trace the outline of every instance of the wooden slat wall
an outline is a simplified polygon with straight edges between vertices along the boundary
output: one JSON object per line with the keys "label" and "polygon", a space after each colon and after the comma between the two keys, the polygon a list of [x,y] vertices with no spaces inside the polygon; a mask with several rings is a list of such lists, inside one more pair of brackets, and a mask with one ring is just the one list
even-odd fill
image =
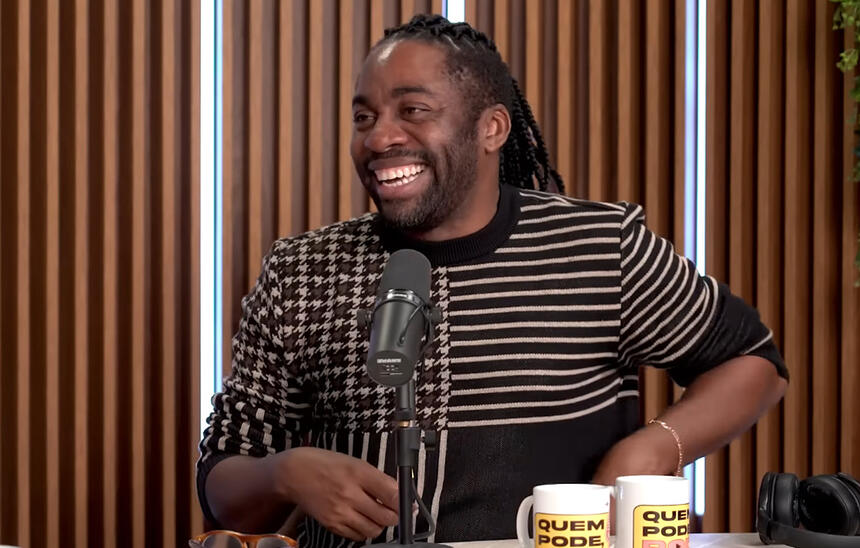
{"label": "wooden slat wall", "polygon": [[180,546],[203,527],[194,489],[194,466],[199,425],[199,253],[199,2],[142,1],[120,2],[97,0],[14,0],[0,3],[0,128],[0,378],[0,543],[27,546]]}
{"label": "wooden slat wall", "polygon": [[760,421],[752,431],[707,459],[705,531],[747,531],[753,527],[754,504],[760,479],[768,471],[794,472],[801,477],[840,470],[860,475],[860,409],[854,396],[860,389],[858,342],[860,330],[860,291],[852,286],[859,275],[852,264],[858,230],[858,192],[851,178],[854,138],[845,116],[853,107],[847,94],[851,85],[834,66],[839,52],[850,40],[832,29],[833,3],[801,0],[708,2],[707,174],[708,178],[707,269],[758,308],[765,322],[771,326],[793,377],[784,402]]}

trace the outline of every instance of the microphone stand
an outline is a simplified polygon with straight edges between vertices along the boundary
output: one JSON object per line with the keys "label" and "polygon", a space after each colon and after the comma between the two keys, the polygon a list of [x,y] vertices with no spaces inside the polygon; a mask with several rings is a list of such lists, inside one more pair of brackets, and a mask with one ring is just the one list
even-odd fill
{"label": "microphone stand", "polygon": [[[413,379],[404,384],[396,387],[396,405],[394,414],[396,457],[398,469],[399,507],[398,545],[414,548],[451,548],[446,545],[426,542],[414,542],[413,519],[412,505],[413,501],[413,471],[417,469],[421,430],[416,423],[415,396],[415,386]],[[390,548],[393,544],[374,544],[369,548],[382,547]],[[428,523],[432,520],[432,516],[427,515]]]}
{"label": "microphone stand", "polygon": [[411,379],[407,384],[396,387],[396,405],[394,414],[396,454],[398,469],[399,507],[399,525],[398,529],[399,545],[413,545],[412,489],[413,471],[417,468],[418,452],[420,448],[420,431],[415,422],[416,417],[415,406],[415,382]]}

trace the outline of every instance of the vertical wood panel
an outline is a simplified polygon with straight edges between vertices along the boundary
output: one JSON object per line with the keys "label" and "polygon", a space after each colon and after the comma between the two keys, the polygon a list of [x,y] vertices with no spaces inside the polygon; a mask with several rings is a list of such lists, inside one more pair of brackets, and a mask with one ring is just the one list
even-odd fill
{"label": "vertical wood panel", "polygon": [[[293,106],[293,88],[290,84],[294,68],[293,32],[291,4],[280,2],[278,6],[278,69],[279,73],[278,90],[278,181],[291,181],[295,159],[293,155],[294,141],[292,132],[294,125],[294,117],[298,115]],[[293,194],[289,192],[290,186],[282,185],[278,195],[278,235],[282,236],[291,232],[294,225],[292,210]],[[345,2],[341,5],[351,7],[353,2]],[[227,43],[225,39],[225,48]]]}
{"label": "vertical wood panel", "polygon": [[[60,133],[59,42],[60,34],[59,11],[60,7],[57,0],[49,0],[46,5],[46,31],[44,37],[47,43],[46,54],[46,111],[47,123],[45,139],[46,153],[46,216],[45,278],[46,310],[45,318],[46,386],[45,394],[46,416],[46,452],[45,541],[48,546],[58,546],[60,542],[60,499],[56,494],[60,492],[60,422],[63,418],[60,409],[60,290],[60,166],[59,149]],[[47,344],[55,340],[58,344]]]}
{"label": "vertical wood panel", "polygon": [[474,27],[478,29],[479,23],[479,7],[478,5],[480,0],[475,1],[466,3],[465,6],[465,21]]}
{"label": "vertical wood panel", "polygon": [[809,419],[810,299],[810,205],[812,201],[810,168],[811,138],[810,101],[811,97],[810,38],[808,3],[801,0],[788,0],[786,12],[786,60],[785,217],[785,288],[784,297],[786,318],[792,318],[785,325],[784,355],[787,363],[792,365],[793,382],[789,386],[785,399],[784,470],[803,476],[808,475],[810,466]]}
{"label": "vertical wood panel", "polygon": [[[178,448],[176,442],[179,410],[176,402],[184,396],[177,389],[177,332],[180,327],[177,321],[177,267],[183,263],[177,248],[180,231],[178,215],[177,156],[176,121],[182,119],[179,104],[181,90],[177,84],[177,38],[181,31],[177,24],[176,6],[164,1],[161,5],[159,26],[161,42],[160,76],[161,90],[154,90],[153,94],[160,92],[161,117],[159,124],[161,132],[156,142],[161,144],[159,172],[161,204],[155,204],[160,210],[161,239],[157,244],[160,250],[160,317],[158,321],[160,328],[160,377],[157,381],[160,423],[155,431],[156,436],[160,435],[161,452],[159,465],[161,473],[160,495],[164,501],[178,501],[176,460]],[[161,508],[161,538],[156,541],[165,546],[176,544],[177,508],[172,504],[163,504]]]}
{"label": "vertical wood panel", "polygon": [[103,298],[103,370],[102,374],[103,414],[102,460],[103,466],[103,526],[102,535],[105,543],[113,543],[117,537],[117,478],[118,470],[116,441],[119,435],[118,423],[117,376],[118,369],[117,332],[118,315],[117,310],[117,212],[118,192],[117,161],[118,149],[117,112],[118,108],[117,87],[118,76],[117,63],[117,51],[118,47],[116,6],[109,2],[103,5],[104,48],[103,89],[103,130],[104,145],[102,161],[103,183],[103,252],[102,263],[104,267],[102,284]]}
{"label": "vertical wood panel", "polygon": [[[706,170],[707,184],[706,239],[707,253],[706,262],[708,273],[724,281],[727,276],[726,253],[726,209],[728,153],[727,148],[728,88],[728,43],[726,39],[729,35],[728,4],[721,2],[707,2],[707,95]],[[727,494],[728,478],[726,473],[727,451],[722,449],[709,455],[706,464],[706,512],[703,522],[704,530],[723,530],[727,525]]]}
{"label": "vertical wood panel", "polygon": [[[309,148],[308,161],[309,170],[308,181],[319,185],[323,178],[323,113],[322,96],[324,92],[323,87],[323,55],[324,41],[323,2],[319,1],[309,3],[309,68],[308,91],[309,102],[308,117],[309,122],[308,133]],[[323,194],[318,187],[308,192],[308,222],[311,227],[323,226]]]}
{"label": "vertical wood panel", "polygon": [[[618,198],[640,204],[639,184],[643,170],[642,152],[639,145],[642,141],[643,88],[642,73],[642,49],[643,3],[636,0],[619,0],[618,42],[618,107],[619,111],[618,146],[617,160],[618,164]],[[651,44],[650,35],[646,47]]]}
{"label": "vertical wood panel", "polygon": [[833,396],[838,392],[840,323],[839,318],[840,286],[838,262],[842,256],[839,238],[839,214],[840,188],[831,182],[838,179],[837,141],[838,135],[837,111],[841,116],[841,109],[833,108],[839,104],[832,64],[838,54],[834,47],[836,38],[831,31],[834,3],[815,3],[814,109],[813,186],[816,190],[813,197],[813,245],[812,306],[812,363],[814,363],[812,383],[813,399],[812,403],[813,419],[810,432],[812,452],[811,474],[825,473],[838,468],[838,400]]}
{"label": "vertical wood panel", "polygon": [[588,195],[590,146],[590,87],[582,83],[588,80],[590,55],[589,48],[589,34],[590,16],[588,3],[582,1],[575,3],[575,25],[576,45],[574,49],[576,53],[576,70],[572,75],[576,98],[574,110],[575,115],[574,124],[574,132],[576,136],[573,153],[574,157],[574,170],[571,175],[573,179],[569,181],[568,191],[571,195],[584,197]]}
{"label": "vertical wood panel", "polygon": [[[180,73],[186,74],[188,85],[186,90],[189,126],[183,136],[189,140],[183,150],[189,154],[182,172],[190,174],[189,180],[190,188],[187,199],[183,204],[190,226],[190,238],[186,252],[192,257],[183,286],[188,295],[187,319],[190,314],[190,328],[184,341],[182,362],[188,369],[186,373],[185,397],[191,401],[191,411],[188,415],[187,428],[190,435],[180,444],[188,449],[182,472],[186,481],[177,481],[177,489],[184,487],[189,495],[186,501],[185,510],[190,519],[184,530],[177,528],[177,537],[184,539],[203,531],[203,518],[196,494],[195,465],[198,453],[197,443],[201,421],[200,405],[194,405],[202,397],[199,392],[201,368],[213,364],[202,364],[200,354],[201,326],[199,281],[201,277],[201,270],[199,249],[201,241],[200,235],[201,157],[201,100],[202,84],[200,80],[201,66],[200,54],[201,32],[201,0],[187,2],[182,24],[191,28],[190,35],[183,47],[183,58],[189,61],[189,71]],[[208,181],[204,183],[214,185],[216,181]]]}
{"label": "vertical wood panel", "polygon": [[[248,33],[258,39],[248,41],[248,66],[249,76],[247,84],[248,88],[248,132],[247,136],[248,172],[247,184],[248,198],[247,228],[248,234],[247,248],[248,252],[247,269],[247,280],[255,280],[258,275],[264,252],[261,222],[263,218],[262,188],[263,152],[263,123],[264,111],[262,89],[266,85],[263,64],[264,1],[248,2]],[[267,83],[271,86],[271,81]]]}
{"label": "vertical wood panel", "polygon": [[543,2],[527,2],[525,14],[526,35],[533,38],[525,41],[526,52],[525,56],[526,70],[523,91],[532,109],[535,119],[540,123],[544,119],[543,102],[542,60],[545,54],[543,46],[542,32],[543,18]]}
{"label": "vertical wood panel", "polygon": [[[308,127],[308,120],[307,116],[309,100],[308,91],[308,13],[309,9],[306,3],[299,2],[294,5],[294,21],[292,29],[293,38],[294,60],[293,79],[292,83],[294,103],[294,112],[298,114],[294,117],[293,138],[294,144],[293,159],[303,159],[307,157],[309,144],[307,139]],[[291,197],[294,202],[293,216],[297,218],[289,234],[299,233],[307,229],[308,225],[307,197],[309,190],[307,183],[308,177],[308,161],[295,161],[294,166]]]}
{"label": "vertical wood panel", "polygon": [[589,5],[589,113],[589,161],[588,198],[599,201],[611,199],[607,187],[610,177],[609,165],[612,160],[612,155],[610,139],[609,100],[610,93],[607,67],[612,64],[608,50],[608,41],[610,33],[609,12],[608,3],[601,0],[590,0]]}
{"label": "vertical wood panel", "polygon": [[[349,195],[339,195],[337,179],[340,162],[350,163],[348,158],[338,158],[338,119],[342,112],[345,117],[346,112],[338,107],[337,80],[338,47],[334,39],[325,39],[321,48],[322,57],[321,92],[319,96],[322,111],[320,140],[319,147],[322,153],[321,179],[318,191],[322,196],[321,225],[329,225],[337,220],[337,202],[342,199],[348,200]],[[323,0],[322,37],[338,37],[337,12],[337,0]]]}
{"label": "vertical wood panel", "polygon": [[[150,396],[146,381],[146,371],[150,357],[149,306],[150,241],[147,229],[150,221],[149,166],[149,149],[147,112],[149,100],[149,81],[147,53],[149,34],[149,16],[147,0],[134,0],[132,10],[132,63],[133,69],[132,84],[132,197],[133,201],[132,226],[132,322],[131,361],[132,373],[130,378],[132,435],[133,439],[131,450],[131,516],[146,516],[146,461],[148,436],[145,424],[146,399]],[[131,545],[137,548],[145,546],[145,523],[141,520],[132,518]]]}
{"label": "vertical wood panel", "polygon": [[75,0],[75,80],[74,84],[75,102],[75,123],[74,132],[75,154],[75,170],[74,177],[75,193],[74,216],[75,220],[74,279],[75,332],[74,371],[74,522],[75,527],[74,546],[90,546],[89,515],[88,508],[91,490],[95,490],[89,474],[90,453],[98,448],[90,448],[89,398],[90,364],[94,353],[89,349],[90,331],[89,321],[91,308],[89,261],[91,251],[90,240],[90,216],[89,203],[91,194],[89,165],[90,149],[89,145],[90,115],[88,100],[90,50],[88,46],[89,22],[89,0]]}
{"label": "vertical wood panel", "polygon": [[[573,169],[574,113],[574,87],[571,81],[575,65],[575,41],[574,10],[571,2],[563,1],[557,4],[557,20],[559,25],[572,31],[568,33],[559,33],[556,70],[558,74],[557,88],[558,106],[557,116],[558,120],[557,143],[556,167],[563,180],[568,181],[568,192],[570,191]],[[496,30],[500,25],[500,18],[496,17]],[[496,12],[503,11],[497,7]],[[496,40],[497,48],[500,43]]]}
{"label": "vertical wood panel", "polygon": [[338,179],[338,193],[341,198],[338,202],[338,220],[345,220],[355,215],[352,197],[353,186],[358,183],[353,175],[354,171],[352,164],[348,159],[350,155],[350,145],[352,129],[351,104],[354,83],[358,72],[356,60],[352,53],[356,45],[354,37],[354,28],[358,23],[355,16],[354,3],[350,2],[341,2],[339,8],[339,19],[341,27],[339,34],[339,79],[337,108],[340,113],[338,131],[338,144],[337,155],[339,160]]}
{"label": "vertical wood panel", "polygon": [[28,484],[31,474],[30,427],[30,357],[31,334],[30,237],[31,226],[30,211],[31,176],[30,169],[30,95],[31,91],[30,50],[30,3],[19,3],[18,8],[17,30],[18,34],[17,53],[17,155],[16,160],[17,174],[17,247],[16,251],[17,281],[16,317],[17,327],[17,434],[17,459],[16,463],[17,489],[18,542],[23,546],[31,543],[31,496]]}
{"label": "vertical wood panel", "polygon": [[[756,280],[757,305],[763,321],[773,330],[775,340],[781,348],[782,336],[782,227],[782,181],[783,167],[782,160],[784,77],[784,6],[782,0],[768,0],[760,4],[759,29],[759,77],[757,109],[757,183]],[[780,468],[781,404],[760,420],[756,428],[756,484],[769,471],[776,471]]]}
{"label": "vertical wood panel", "polygon": [[[754,233],[754,188],[749,182],[753,180],[755,171],[755,113],[754,109],[755,61],[754,36],[755,4],[741,1],[732,1],[731,33],[730,104],[729,152],[730,156],[729,179],[728,239],[731,256],[728,267],[728,280],[733,292],[749,303],[753,303],[755,298],[753,282],[755,271],[753,239],[749,236]],[[754,442],[752,431],[748,431],[729,445],[728,463],[731,479],[729,483],[729,531],[746,531],[754,511],[754,504],[757,492],[754,476],[753,450]]]}
{"label": "vertical wood panel", "polygon": [[[510,43],[508,34],[510,27],[510,2],[503,0],[497,0],[494,5],[493,15],[494,19],[493,24],[493,38],[501,57],[505,60],[509,59],[509,45]],[[563,10],[571,11],[572,7],[571,2],[558,2],[559,13]]]}
{"label": "vertical wood panel", "polygon": [[[689,46],[686,41],[686,0],[674,0],[674,52],[670,51],[674,81],[673,97],[670,108],[674,117],[674,125],[672,129],[672,144],[674,157],[672,161],[673,181],[671,193],[673,201],[672,239],[678,252],[682,253],[688,244],[685,232],[685,203],[686,197],[685,150],[687,141],[686,128],[686,57],[689,50],[693,55],[695,51],[695,36]],[[677,385],[673,389],[673,400],[677,400],[683,393],[683,389]],[[691,74],[691,79],[696,75]],[[690,141],[694,142],[691,135]]]}
{"label": "vertical wood panel", "polygon": [[370,33],[368,46],[370,46],[383,37],[385,27],[384,18],[384,0],[370,0]]}
{"label": "vertical wood panel", "polygon": [[237,26],[237,14],[239,7],[238,0],[225,0],[223,4],[223,100],[223,156],[222,161],[223,183],[222,187],[223,243],[222,250],[224,290],[222,309],[223,317],[222,374],[229,375],[231,350],[230,340],[237,325],[240,309],[241,290],[245,285],[246,262],[240,252],[242,235],[237,219],[243,219],[238,195],[242,188],[238,183],[242,178],[239,162],[242,156],[242,133],[237,126],[241,123],[241,112],[237,110],[236,104],[241,98],[241,93],[237,93],[245,78],[240,65],[236,67],[237,50],[241,50],[236,38],[245,32]]}

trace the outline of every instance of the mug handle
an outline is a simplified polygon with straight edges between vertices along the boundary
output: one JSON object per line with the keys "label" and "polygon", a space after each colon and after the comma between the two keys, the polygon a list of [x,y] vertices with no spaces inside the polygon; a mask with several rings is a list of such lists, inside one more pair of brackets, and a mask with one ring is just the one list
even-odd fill
{"label": "mug handle", "polygon": [[533,540],[529,537],[528,530],[528,520],[530,511],[533,505],[534,496],[529,495],[520,504],[517,514],[517,535],[521,548],[531,548],[533,545]]}

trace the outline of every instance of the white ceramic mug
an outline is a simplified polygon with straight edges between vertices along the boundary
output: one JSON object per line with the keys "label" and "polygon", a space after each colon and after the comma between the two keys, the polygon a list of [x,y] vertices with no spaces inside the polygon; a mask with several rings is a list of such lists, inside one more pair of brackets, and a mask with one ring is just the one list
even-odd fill
{"label": "white ceramic mug", "polygon": [[612,495],[616,498],[615,529],[616,537],[615,548],[689,548],[689,538],[690,484],[684,477],[640,475],[618,477]]}
{"label": "white ceramic mug", "polygon": [[[517,515],[517,533],[521,548],[577,548],[581,547],[600,548],[609,548],[608,534],[610,497],[611,487],[588,484],[551,484],[534,487],[532,495],[525,498],[520,505]],[[528,526],[529,510],[534,507],[534,539],[529,537]]]}

